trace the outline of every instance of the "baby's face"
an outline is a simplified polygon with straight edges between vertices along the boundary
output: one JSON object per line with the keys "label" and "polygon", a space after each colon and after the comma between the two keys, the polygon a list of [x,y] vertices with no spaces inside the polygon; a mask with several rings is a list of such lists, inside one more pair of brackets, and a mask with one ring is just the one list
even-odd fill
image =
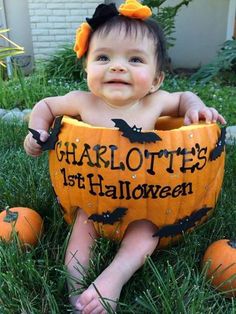
{"label": "baby's face", "polygon": [[135,103],[148,94],[156,83],[157,79],[155,48],[152,40],[142,36],[141,32],[134,36],[127,35],[124,30],[115,30],[106,35],[94,35],[91,40],[87,57],[86,69],[88,84],[91,92],[102,99],[109,105],[119,107]]}

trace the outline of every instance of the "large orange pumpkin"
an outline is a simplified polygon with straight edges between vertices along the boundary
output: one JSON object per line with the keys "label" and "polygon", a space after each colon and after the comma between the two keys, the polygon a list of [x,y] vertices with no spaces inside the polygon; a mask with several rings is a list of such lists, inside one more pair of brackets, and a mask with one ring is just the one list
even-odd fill
{"label": "large orange pumpkin", "polygon": [[24,207],[20,207],[8,208],[8,207],[0,213],[0,238],[8,242],[11,240],[14,232],[16,233],[19,239],[22,244],[26,244],[35,245],[40,237],[42,231],[43,223],[41,216],[37,212],[32,209]]}
{"label": "large orange pumpkin", "polygon": [[157,130],[150,132],[143,132],[137,127],[132,128],[123,121],[113,120],[118,128],[95,127],[68,117],[63,117],[61,129],[55,149],[50,152],[50,174],[53,186],[58,199],[64,210],[64,217],[69,224],[73,221],[75,209],[79,207],[84,209],[100,234],[110,237],[121,238],[130,222],[135,220],[146,219],[152,221],[159,229],[155,235],[161,237],[160,246],[165,246],[172,240],[178,238],[184,231],[189,230],[206,219],[215,206],[221,187],[224,170],[224,134],[216,124],[208,124],[202,123],[197,125],[183,126],[183,120],[179,118],[160,118],[157,122]]}
{"label": "large orange pumpkin", "polygon": [[203,267],[207,262],[207,278],[211,279],[211,283],[217,290],[226,292],[226,296],[231,297],[236,295],[236,240],[222,239],[212,243],[207,249],[203,257]]}

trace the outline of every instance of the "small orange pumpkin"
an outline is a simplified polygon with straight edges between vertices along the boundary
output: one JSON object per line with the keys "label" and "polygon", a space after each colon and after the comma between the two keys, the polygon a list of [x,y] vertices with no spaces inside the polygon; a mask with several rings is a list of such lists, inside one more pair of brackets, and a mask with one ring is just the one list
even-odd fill
{"label": "small orange pumpkin", "polygon": [[223,135],[224,134],[216,124],[209,124],[201,123],[197,125],[183,126],[183,118],[177,118],[163,117],[157,120],[157,129],[153,131],[141,131],[138,126],[130,127],[125,121],[117,119],[112,120],[118,128],[95,127],[68,117],[63,117],[61,128],[54,150],[50,150],[49,165],[52,184],[64,211],[64,217],[68,223],[72,223],[75,210],[79,207],[83,209],[94,222],[95,227],[100,234],[104,236],[121,239],[129,223],[135,220],[147,219],[153,222],[159,229],[155,235],[161,237],[160,246],[165,246],[174,240],[178,239],[181,234],[206,220],[215,206],[220,191],[223,178],[225,153]]}
{"label": "small orange pumpkin", "polygon": [[8,242],[12,239],[13,232],[16,232],[19,239],[22,244],[36,245],[41,234],[43,225],[43,221],[41,217],[37,212],[32,209],[24,207],[18,207],[10,208],[8,207],[0,213],[0,238]]}
{"label": "small orange pumpkin", "polygon": [[211,279],[211,283],[217,290],[226,292],[226,296],[229,297],[236,296],[236,240],[222,239],[212,243],[207,249],[203,257],[203,266],[207,264],[207,278]]}

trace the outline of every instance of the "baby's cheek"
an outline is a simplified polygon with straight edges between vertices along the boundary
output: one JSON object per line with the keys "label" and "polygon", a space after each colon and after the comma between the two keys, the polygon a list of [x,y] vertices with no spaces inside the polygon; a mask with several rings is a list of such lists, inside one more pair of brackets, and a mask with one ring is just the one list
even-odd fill
{"label": "baby's cheek", "polygon": [[136,83],[139,87],[143,89],[147,89],[149,90],[151,88],[152,84],[151,74],[148,72],[143,71],[135,74],[135,79]]}

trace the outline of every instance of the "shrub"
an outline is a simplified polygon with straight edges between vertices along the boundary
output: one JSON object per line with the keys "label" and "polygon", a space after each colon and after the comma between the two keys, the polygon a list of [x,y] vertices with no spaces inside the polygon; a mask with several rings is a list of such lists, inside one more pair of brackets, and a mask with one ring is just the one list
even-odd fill
{"label": "shrub", "polygon": [[167,48],[168,48],[174,45],[175,38],[172,36],[175,29],[175,18],[179,10],[183,5],[188,6],[188,4],[193,0],[183,0],[174,6],[167,6],[163,7],[163,4],[168,0],[144,0],[142,4],[148,5],[152,10],[154,19],[156,19],[161,26],[164,32],[167,43]]}
{"label": "shrub", "polygon": [[83,79],[84,73],[82,62],[79,58],[78,60],[74,51],[73,52],[73,47],[71,43],[70,45],[66,45],[62,47],[55,53],[53,57],[46,61],[45,66],[45,72],[47,76],[47,78],[51,79],[52,77],[57,78],[63,78],[69,81],[71,80],[76,81],[80,81]]}
{"label": "shrub", "polygon": [[[201,67],[191,78],[194,80],[199,80],[203,83],[209,82],[213,77],[219,76],[219,74],[224,74],[223,77],[230,76],[229,72],[232,72],[232,77],[235,80],[236,68],[236,41],[234,38],[233,40],[229,40],[224,43],[222,47],[219,51],[215,59],[210,63]],[[223,73],[225,71],[228,73]],[[233,82],[236,83],[235,81]]]}

